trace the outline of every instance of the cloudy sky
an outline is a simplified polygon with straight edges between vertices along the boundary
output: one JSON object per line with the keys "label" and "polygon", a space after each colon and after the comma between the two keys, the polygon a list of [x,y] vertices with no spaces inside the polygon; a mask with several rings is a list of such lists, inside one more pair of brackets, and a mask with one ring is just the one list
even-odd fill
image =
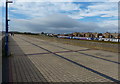
{"label": "cloudy sky", "polygon": [[[37,33],[41,32],[56,33],[63,33],[82,32],[118,32],[118,0],[103,0],[105,1],[99,0],[84,0],[84,2],[81,0],[43,0],[45,1],[41,0],[12,0],[15,2],[11,4],[9,4],[9,17],[11,20],[9,24],[10,26],[10,31],[32,32],[37,32]],[[1,5],[0,3],[0,9],[2,9],[1,13],[2,11],[3,17],[0,12],[0,18],[2,18],[3,23],[4,21],[4,17],[3,19],[4,14],[4,10],[5,6],[4,1]],[[2,24],[0,19],[0,26],[3,25]],[[1,28],[0,30],[4,30],[6,28]]]}

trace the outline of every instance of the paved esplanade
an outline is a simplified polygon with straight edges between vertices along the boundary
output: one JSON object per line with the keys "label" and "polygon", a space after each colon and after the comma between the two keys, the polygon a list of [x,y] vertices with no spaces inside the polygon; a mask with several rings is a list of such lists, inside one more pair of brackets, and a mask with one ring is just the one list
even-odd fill
{"label": "paved esplanade", "polygon": [[0,84],[2,81],[2,35],[0,33]]}
{"label": "paved esplanade", "polygon": [[14,37],[10,37],[10,43],[9,45],[12,56],[9,57],[9,82],[111,82],[118,81],[118,64],[120,64],[118,61],[118,54],[116,53],[106,51],[89,49],[90,48],[79,47],[66,44],[51,42],[50,42],[36,38],[31,37],[27,36],[19,35],[15,35]]}

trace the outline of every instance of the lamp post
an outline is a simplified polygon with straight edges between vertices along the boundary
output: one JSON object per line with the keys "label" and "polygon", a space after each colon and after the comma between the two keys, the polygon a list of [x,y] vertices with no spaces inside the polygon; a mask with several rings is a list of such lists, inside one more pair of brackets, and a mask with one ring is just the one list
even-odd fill
{"label": "lamp post", "polygon": [[5,55],[8,56],[8,21],[10,21],[8,18],[8,3],[14,3],[11,1],[6,0],[6,27],[5,40]]}

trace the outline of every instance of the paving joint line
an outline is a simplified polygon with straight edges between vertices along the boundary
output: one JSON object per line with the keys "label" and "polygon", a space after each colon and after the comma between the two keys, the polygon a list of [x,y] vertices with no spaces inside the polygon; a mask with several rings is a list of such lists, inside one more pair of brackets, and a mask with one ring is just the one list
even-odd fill
{"label": "paving joint line", "polygon": [[35,46],[47,51],[54,54],[54,55],[64,59],[74,64],[84,68],[99,75],[103,77],[108,79],[117,83],[119,83],[120,81],[109,76],[95,70],[85,66],[81,64],[71,60],[62,56],[52,52],[42,47],[35,44],[24,39],[20,38],[21,39]]}
{"label": "paving joint line", "polygon": [[[85,50],[68,50],[70,51],[65,51],[53,52],[54,53],[68,53],[66,52],[70,53],[68,52],[74,52],[83,51],[87,51]],[[29,55],[34,55],[47,54],[52,54],[49,52],[47,53],[38,53],[28,54],[24,54],[28,56]]]}
{"label": "paving joint line", "polygon": [[[76,52],[84,55],[87,56],[93,57],[99,59],[110,62],[118,64],[120,64],[120,62],[118,62],[106,59],[92,55],[84,53],[78,51],[74,51]],[[70,49],[64,48],[60,46],[48,43],[48,42],[45,43],[49,44],[50,44],[50,45],[58,47],[64,49],[73,51]],[[92,50],[90,49],[85,49],[88,50]],[[46,44],[43,42],[41,43],[43,43]]]}
{"label": "paving joint line", "polygon": [[[100,59],[114,63],[119,64],[120,64],[120,62],[118,62],[106,59],[102,58],[92,55],[84,53],[77,51],[73,51],[81,54],[82,54],[86,56],[94,57],[95,58]],[[65,48],[55,45],[49,43],[49,44],[63,49],[70,50],[72,49],[70,49]],[[90,49],[85,49],[88,50],[92,50]],[[83,51],[84,51],[84,50],[83,49]]]}

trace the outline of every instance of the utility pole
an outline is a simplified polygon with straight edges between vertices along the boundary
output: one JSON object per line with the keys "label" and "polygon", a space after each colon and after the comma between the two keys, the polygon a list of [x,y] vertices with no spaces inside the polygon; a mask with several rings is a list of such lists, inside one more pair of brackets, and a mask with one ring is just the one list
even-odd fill
{"label": "utility pole", "polygon": [[11,21],[9,20],[8,19],[8,3],[14,3],[11,1],[6,0],[6,26],[5,39],[5,55],[8,56],[8,21]]}

